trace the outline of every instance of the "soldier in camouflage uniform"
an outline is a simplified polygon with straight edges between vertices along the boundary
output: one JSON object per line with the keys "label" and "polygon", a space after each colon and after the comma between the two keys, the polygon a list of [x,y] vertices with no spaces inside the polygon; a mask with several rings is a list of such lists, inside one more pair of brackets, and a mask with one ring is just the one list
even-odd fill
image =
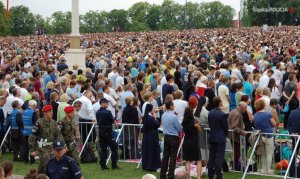
{"label": "soldier in camouflage uniform", "polygon": [[78,164],[78,166],[80,161],[79,158],[79,154],[76,148],[76,140],[80,140],[80,138],[76,137],[76,129],[75,124],[73,121],[74,116],[74,112],[75,110],[73,106],[68,106],[64,108],[64,111],[66,114],[65,118],[57,123],[58,126],[61,131],[62,135],[63,136],[68,149],[67,153],[66,154],[71,157],[75,159],[75,160]]}
{"label": "soldier in camouflage uniform", "polygon": [[42,111],[44,112],[44,118],[39,119],[33,127],[32,132],[32,133],[29,138],[29,143],[30,153],[33,157],[37,155],[39,156],[40,163],[38,169],[38,173],[43,173],[45,172],[45,168],[48,161],[50,159],[54,156],[52,152],[53,145],[52,145],[55,140],[63,140],[63,138],[59,129],[55,121],[52,119],[53,115],[52,107],[51,105],[48,105],[44,106]]}

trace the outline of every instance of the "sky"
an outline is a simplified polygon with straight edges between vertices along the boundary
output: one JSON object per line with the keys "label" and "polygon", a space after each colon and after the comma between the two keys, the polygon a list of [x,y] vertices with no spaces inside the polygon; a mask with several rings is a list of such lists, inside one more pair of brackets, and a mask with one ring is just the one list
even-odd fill
{"label": "sky", "polygon": [[[39,14],[45,17],[50,17],[53,12],[59,11],[63,11],[63,12],[71,10],[71,0],[10,0],[9,7],[21,5],[27,6],[33,14]],[[109,11],[113,9],[128,9],[132,5],[137,2],[141,2],[142,0],[79,0],[80,5],[79,10],[80,8],[80,14],[84,14],[90,10],[102,10]],[[240,7],[240,0],[218,0],[227,5],[232,6],[238,14]],[[161,5],[164,0],[144,0],[152,4],[156,4]],[[187,1],[200,3],[203,2],[209,2],[215,0],[189,0]],[[180,4],[184,4],[186,0],[173,0]],[[5,5],[6,7],[6,0],[0,0]]]}

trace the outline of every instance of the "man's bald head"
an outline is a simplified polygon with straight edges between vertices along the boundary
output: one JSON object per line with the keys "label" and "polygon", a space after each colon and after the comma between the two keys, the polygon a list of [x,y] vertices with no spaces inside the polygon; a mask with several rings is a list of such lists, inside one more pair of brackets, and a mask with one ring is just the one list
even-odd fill
{"label": "man's bald head", "polygon": [[190,179],[191,178],[189,174],[187,172],[181,171],[182,172],[178,172],[175,177],[175,179]]}
{"label": "man's bald head", "polygon": [[242,112],[242,113],[247,111],[247,106],[248,106],[246,102],[243,101],[239,103],[239,111]]}
{"label": "man's bald head", "polygon": [[157,177],[151,174],[147,174],[143,176],[142,179],[157,179]]}

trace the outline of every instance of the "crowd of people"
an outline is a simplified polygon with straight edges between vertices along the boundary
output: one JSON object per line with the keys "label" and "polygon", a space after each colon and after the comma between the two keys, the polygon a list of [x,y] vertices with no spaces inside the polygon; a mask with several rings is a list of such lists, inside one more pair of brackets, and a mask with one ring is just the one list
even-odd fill
{"label": "crowd of people", "polygon": [[[280,125],[279,116],[284,113],[284,127],[292,134],[299,134],[300,128],[297,121],[300,93],[300,27],[270,27],[266,30],[259,27],[244,28],[210,29],[129,33],[124,32],[85,34],[81,36],[81,47],[86,50],[85,69],[79,69],[77,65],[71,67],[66,64],[64,53],[70,46],[69,37],[65,35],[49,35],[9,37],[0,37],[0,99],[1,139],[3,139],[7,126],[11,125],[13,154],[15,160],[21,160],[25,162],[34,162],[34,156],[40,155],[40,166],[38,171],[42,173],[46,171],[46,163],[51,157],[52,144],[56,140],[64,141],[69,150],[68,154],[79,164],[78,152],[73,145],[75,141],[85,141],[89,131],[95,124],[99,124],[100,164],[102,169],[106,171],[107,147],[112,150],[112,169],[120,169],[117,165],[117,145],[114,139],[112,126],[116,121],[131,124],[143,124],[142,161],[143,169],[153,171],[161,168],[160,178],[175,178],[175,173],[177,152],[181,140],[185,135],[182,149],[188,175],[191,163],[196,160],[198,179],[207,166],[209,178],[221,177],[227,135],[230,139],[235,151],[233,165],[235,170],[241,170],[239,163],[240,157],[239,136],[249,136],[246,132],[255,129],[268,133],[276,133]],[[264,173],[271,173],[271,165],[274,148],[274,135],[263,135],[262,140],[266,154],[261,155]],[[158,130],[162,125],[164,137],[163,156],[161,159]],[[136,130],[128,126],[123,132],[130,135]],[[123,151],[125,155],[140,157],[130,151]],[[131,135],[123,139],[126,145],[133,145],[127,142]],[[210,128],[210,132],[205,132],[205,128]],[[227,132],[230,128],[234,132]]]}

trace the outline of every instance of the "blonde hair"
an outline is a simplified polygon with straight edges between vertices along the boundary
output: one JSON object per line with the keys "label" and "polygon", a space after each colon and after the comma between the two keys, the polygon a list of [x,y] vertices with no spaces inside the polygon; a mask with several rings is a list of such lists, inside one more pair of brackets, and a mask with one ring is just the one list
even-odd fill
{"label": "blonde hair", "polygon": [[173,95],[171,94],[167,94],[165,98],[165,102],[169,101],[173,101],[174,99]]}
{"label": "blonde hair", "polygon": [[255,92],[255,96],[262,95],[263,93],[263,88],[259,87],[258,87]]}
{"label": "blonde hair", "polygon": [[174,98],[177,99],[181,99],[183,95],[183,92],[180,90],[178,90],[173,93],[174,94]]}
{"label": "blonde hair", "polygon": [[5,96],[3,95],[8,93],[7,92],[5,88],[1,88],[0,91],[0,96]]}
{"label": "blonde hair", "polygon": [[258,111],[263,110],[266,106],[266,104],[264,100],[262,99],[260,99],[255,102],[254,106],[257,112]]}
{"label": "blonde hair", "polygon": [[92,73],[91,69],[90,68],[86,68],[85,73],[89,72]]}
{"label": "blonde hair", "polygon": [[68,98],[66,93],[64,93],[60,95],[60,101],[63,102],[68,102]]}
{"label": "blonde hair", "polygon": [[133,102],[133,98],[129,96],[127,98],[126,96],[125,102],[127,105],[131,104]]}
{"label": "blonde hair", "polygon": [[146,92],[143,97],[144,97],[144,100],[147,101],[148,101],[151,96],[152,96],[152,93],[150,92]]}
{"label": "blonde hair", "polygon": [[54,82],[51,81],[47,83],[46,88],[48,89],[49,88],[53,89],[54,87]]}

